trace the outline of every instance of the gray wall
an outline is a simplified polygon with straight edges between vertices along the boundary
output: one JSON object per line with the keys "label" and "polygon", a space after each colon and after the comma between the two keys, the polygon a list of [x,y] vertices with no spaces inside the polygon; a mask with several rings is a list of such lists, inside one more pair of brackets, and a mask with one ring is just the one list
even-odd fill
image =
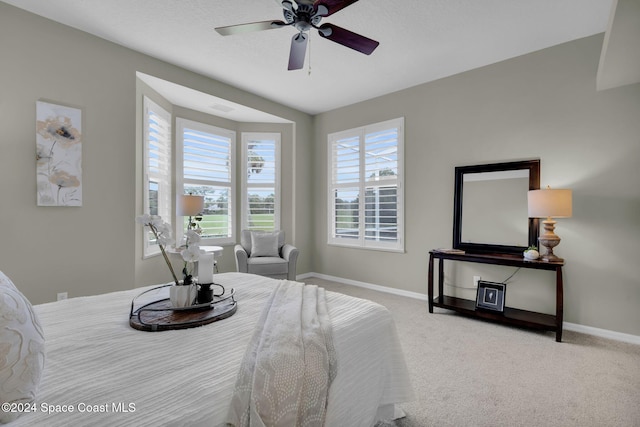
{"label": "gray wall", "polygon": [[[136,83],[136,70],[154,76],[285,118],[296,123],[285,130],[289,151],[283,155],[283,177],[291,183],[283,186],[283,206],[289,239],[302,248],[298,266],[301,273],[309,271],[310,263],[310,190],[309,164],[312,118],[307,115],[221,83],[198,75],[10,6],[0,2],[0,118],[3,130],[0,139],[0,269],[7,274],[34,304],[55,300],[57,292],[68,291],[70,297],[132,288],[139,285],[168,281],[168,270],[160,257],[142,260],[139,226],[135,225],[135,216],[141,213],[141,130],[137,107],[141,100],[141,90]],[[35,103],[39,99],[81,107],[83,112],[83,207],[36,207],[35,189]],[[231,247],[226,247],[223,259],[224,270],[235,270]],[[238,131],[254,129],[250,124],[237,124]]]}
{"label": "gray wall", "polygon": [[[556,252],[567,259],[565,274],[565,321],[640,336],[640,285],[636,251],[640,238],[640,168],[640,88],[639,84],[598,92],[594,89],[602,36],[591,37],[322,114],[315,118],[237,89],[0,3],[0,114],[3,130],[0,140],[0,267],[34,303],[54,300],[57,292],[68,291],[73,296],[101,293],[166,280],[165,267],[158,257],[143,262],[134,217],[141,212],[140,133],[137,107],[143,90],[136,83],[136,70],[292,120],[290,153],[286,154],[282,171],[293,178],[283,197],[289,239],[301,248],[299,273],[311,271],[426,294],[426,265],[428,249],[451,246],[454,166],[534,158],[541,158],[541,184],[574,189],[574,217],[558,221],[557,232],[563,240]],[[401,116],[406,118],[406,254],[340,248],[326,245],[326,134]],[[80,208],[37,207],[35,201],[35,103],[38,98],[83,107],[83,169],[84,205]],[[553,282],[546,272],[519,272],[509,284],[508,304],[553,313]],[[474,273],[488,280],[504,280],[513,270],[490,266],[447,267],[447,282],[468,286]],[[234,268],[230,248],[224,249],[223,269]],[[449,289],[451,293],[474,297],[470,289]],[[253,125],[236,124],[240,130],[255,130]]]}
{"label": "gray wall", "polygon": [[[559,220],[555,231],[563,239],[555,252],[566,259],[565,278],[565,321],[640,336],[640,286],[637,248],[640,243],[640,86],[636,84],[600,92],[596,92],[596,74],[603,36],[599,35],[558,46],[315,116],[315,213],[314,272],[426,294],[427,257],[429,249],[452,246],[454,166],[537,158],[541,159],[541,186],[573,189],[573,218]],[[327,246],[327,224],[323,216],[327,209],[327,134],[401,116],[405,116],[405,143],[406,253],[402,254]],[[508,305],[554,313],[554,276],[546,272],[521,271],[510,282],[507,293]],[[502,281],[513,272],[511,268],[448,263],[445,282],[465,286],[471,285],[473,273],[487,280]],[[449,293],[474,299],[474,290],[448,287]]]}

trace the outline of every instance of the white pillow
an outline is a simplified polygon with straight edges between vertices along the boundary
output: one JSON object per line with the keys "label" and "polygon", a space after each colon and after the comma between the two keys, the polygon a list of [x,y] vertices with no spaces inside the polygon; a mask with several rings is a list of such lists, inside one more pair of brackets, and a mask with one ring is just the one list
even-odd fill
{"label": "white pillow", "polygon": [[278,232],[251,232],[251,242],[252,244],[250,257],[279,257],[278,236]]}
{"label": "white pillow", "polygon": [[[45,355],[44,348],[44,334],[33,308],[27,299],[18,290],[7,276],[0,272],[0,403],[29,403],[34,402],[43,371]],[[6,412],[0,410],[0,423],[6,423],[18,418],[21,412]]]}

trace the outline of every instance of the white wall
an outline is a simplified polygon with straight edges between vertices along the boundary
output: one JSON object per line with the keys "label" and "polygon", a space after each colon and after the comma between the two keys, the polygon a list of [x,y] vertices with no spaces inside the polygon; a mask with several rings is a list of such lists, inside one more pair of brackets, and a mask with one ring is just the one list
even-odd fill
{"label": "white wall", "polygon": [[[0,139],[0,269],[7,274],[33,303],[52,301],[58,292],[67,291],[70,297],[131,288],[138,285],[168,280],[168,271],[160,257],[142,261],[141,246],[134,244],[141,234],[134,217],[141,212],[141,200],[138,193],[141,182],[141,154],[136,143],[140,138],[136,105],[142,100],[136,82],[136,70],[154,76],[285,118],[295,123],[289,130],[290,151],[285,154],[284,173],[292,184],[286,186],[283,201],[291,232],[290,237],[301,249],[298,267],[301,273],[309,271],[310,251],[306,246],[310,239],[309,191],[310,177],[306,173],[294,175],[295,165],[308,168],[312,120],[310,116],[256,96],[7,5],[0,2],[0,118],[3,130]],[[80,107],[83,111],[83,207],[36,207],[35,160],[35,103],[39,98]],[[231,248],[225,248],[224,268],[235,270]]]}
{"label": "white wall", "polygon": [[[559,220],[555,231],[563,240],[555,252],[566,259],[564,321],[640,336],[640,286],[637,248],[640,242],[640,84],[600,92],[596,92],[596,74],[603,36],[599,35],[558,46],[315,116],[315,212],[327,212],[326,134],[401,116],[405,117],[406,253],[400,254],[334,247],[326,244],[327,224],[321,213],[315,217],[314,272],[426,294],[427,257],[429,249],[452,246],[454,166],[539,158],[541,162],[541,185],[573,189],[573,218]],[[507,304],[552,313],[555,309],[554,276],[548,272],[520,271],[508,285]],[[474,273],[488,280],[502,281],[512,273],[512,268],[459,264],[455,269],[450,262],[446,281],[469,287]],[[474,299],[474,290],[448,289],[452,293]]]}

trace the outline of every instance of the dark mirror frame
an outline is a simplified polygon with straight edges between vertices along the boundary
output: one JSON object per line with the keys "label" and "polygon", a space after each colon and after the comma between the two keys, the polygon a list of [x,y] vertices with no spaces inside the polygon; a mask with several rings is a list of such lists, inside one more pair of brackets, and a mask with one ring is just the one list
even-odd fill
{"label": "dark mirror frame", "polygon": [[472,253],[520,254],[530,246],[537,245],[539,229],[539,220],[536,218],[529,218],[529,228],[528,233],[529,237],[527,246],[517,246],[477,243],[467,243],[461,241],[462,231],[463,181],[464,183],[464,174],[506,171],[529,169],[529,190],[536,190],[540,188],[540,160],[531,160],[489,164],[455,167],[455,174],[454,210],[453,227],[453,248],[462,250]]}

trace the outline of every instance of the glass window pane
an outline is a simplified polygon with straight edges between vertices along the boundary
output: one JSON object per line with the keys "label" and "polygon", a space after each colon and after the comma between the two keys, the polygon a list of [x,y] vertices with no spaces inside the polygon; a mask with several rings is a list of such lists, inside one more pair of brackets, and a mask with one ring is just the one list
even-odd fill
{"label": "glass window pane", "polygon": [[358,188],[353,189],[335,190],[335,225],[335,237],[339,238],[354,239],[359,237],[359,201]]}
{"label": "glass window pane", "polygon": [[336,183],[358,182],[360,178],[360,149],[359,144],[360,138],[357,136],[351,138],[341,139],[335,142],[333,148],[333,181]]}
{"label": "glass window pane", "polygon": [[149,195],[148,193],[149,200],[149,215],[158,215],[158,203],[159,183],[149,180]]}
{"label": "glass window pane", "polygon": [[[219,238],[231,236],[232,226],[232,214],[230,194],[230,189],[227,187],[220,187],[208,185],[197,185],[185,184],[184,187],[185,194],[204,195],[204,210],[202,218],[199,224],[203,231],[201,235],[202,239],[211,238]],[[185,231],[189,217],[185,217],[183,227]]]}
{"label": "glass window pane", "polygon": [[379,241],[396,241],[398,236],[397,186],[386,186],[384,187],[371,187],[366,189],[365,206],[365,239]]}
{"label": "glass window pane", "polygon": [[185,179],[195,179],[225,182],[231,182],[231,140],[230,138],[188,128],[184,128],[183,135],[183,173]]}
{"label": "glass window pane", "polygon": [[367,134],[365,138],[365,176],[367,180],[376,180],[392,178],[397,176],[398,172],[398,130],[394,128],[383,131]]}
{"label": "glass window pane", "polygon": [[262,183],[275,183],[276,175],[276,141],[272,140],[250,140],[247,146],[247,181],[249,184]]}
{"label": "glass window pane", "polygon": [[249,208],[247,229],[254,230],[274,230],[275,200],[275,188],[249,188],[247,192],[247,203]]}

